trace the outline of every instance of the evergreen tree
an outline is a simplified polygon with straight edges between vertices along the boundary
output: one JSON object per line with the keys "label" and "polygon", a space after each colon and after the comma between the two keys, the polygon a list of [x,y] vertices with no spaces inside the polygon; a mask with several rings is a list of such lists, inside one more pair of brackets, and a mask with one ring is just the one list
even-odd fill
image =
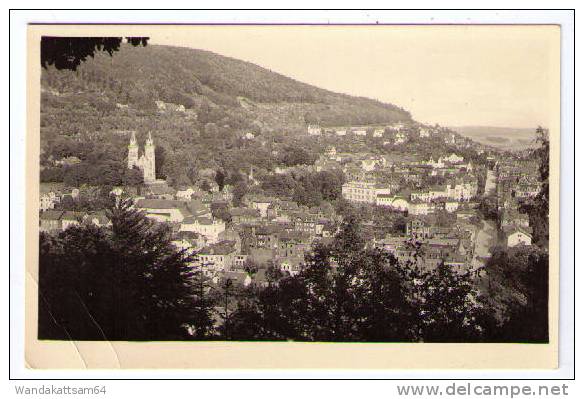
{"label": "evergreen tree", "polygon": [[215,323],[213,317],[213,309],[214,303],[212,295],[212,287],[201,269],[193,271],[192,282],[193,280],[194,294],[193,301],[190,307],[189,327],[191,331],[190,332],[193,338],[198,340],[202,340],[214,337],[215,333]]}
{"label": "evergreen tree", "polygon": [[45,305],[41,310],[39,332],[39,338],[110,340],[177,339],[187,338],[186,327],[192,323],[193,289],[192,257],[172,246],[169,227],[154,224],[140,212],[132,209],[129,201],[120,201],[108,212],[112,223],[112,229],[98,228],[92,225],[68,228],[55,237],[41,234],[39,275],[39,300]]}
{"label": "evergreen tree", "polygon": [[480,340],[483,329],[478,323],[481,311],[481,305],[477,302],[478,295],[470,271],[458,272],[441,262],[435,269],[423,272],[418,276],[420,283],[418,288],[421,295],[415,304],[419,313],[419,329],[420,335],[419,339],[425,342],[470,342]]}

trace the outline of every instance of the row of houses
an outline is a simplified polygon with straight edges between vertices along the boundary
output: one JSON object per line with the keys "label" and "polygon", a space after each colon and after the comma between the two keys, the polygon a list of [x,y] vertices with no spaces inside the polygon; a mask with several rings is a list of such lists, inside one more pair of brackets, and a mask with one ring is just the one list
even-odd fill
{"label": "row of houses", "polygon": [[409,133],[413,132],[417,133],[420,138],[427,138],[439,132],[436,128],[427,126],[418,126],[401,122],[397,122],[384,126],[363,126],[341,127],[336,127],[322,128],[316,124],[311,124],[307,125],[307,134],[311,136],[319,136],[324,134],[342,137],[351,134],[355,136],[369,136],[376,138],[381,138],[390,135],[394,140],[395,145],[405,143],[408,139]]}
{"label": "row of houses", "polygon": [[52,210],[46,210],[40,214],[39,221],[39,228],[41,232],[51,233],[63,231],[73,226],[79,226],[83,224],[92,224],[99,227],[107,227],[111,226],[111,222],[104,211],[87,212]]}
{"label": "row of houses", "polygon": [[[444,209],[449,212],[454,212],[459,208],[460,202],[467,202],[476,197],[478,190],[478,182],[474,179],[466,178],[444,186],[434,187],[427,190],[407,192],[401,194],[396,192],[399,187],[397,184],[387,183],[383,184],[369,181],[350,181],[344,184],[341,191],[343,198],[351,202],[382,206],[394,209],[400,211],[408,211],[415,214],[426,214],[431,212],[435,209]],[[441,202],[444,205],[436,205]]]}
{"label": "row of houses", "polygon": [[468,239],[454,237],[450,238],[416,238],[409,235],[402,236],[388,235],[383,239],[375,241],[374,245],[378,248],[388,252],[395,256],[402,263],[411,262],[428,270],[432,269],[443,263],[447,266],[457,271],[461,272],[467,270],[472,258],[472,242]]}

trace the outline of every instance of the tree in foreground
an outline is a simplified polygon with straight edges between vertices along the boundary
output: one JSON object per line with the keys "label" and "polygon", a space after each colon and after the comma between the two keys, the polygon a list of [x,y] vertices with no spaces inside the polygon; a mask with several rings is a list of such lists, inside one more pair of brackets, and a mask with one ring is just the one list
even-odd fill
{"label": "tree in foreground", "polygon": [[[128,201],[122,201],[110,210],[111,230],[92,226],[71,227],[55,236],[40,234],[39,294],[39,339],[109,340],[149,340],[188,339],[187,329],[198,319],[193,319],[193,307],[196,296],[193,271],[190,265],[194,259],[184,251],[179,251],[172,245],[169,227],[156,225],[139,212],[133,209]],[[205,331],[208,326],[200,325],[197,329]]]}
{"label": "tree in foreground", "polygon": [[[123,39],[122,37],[57,37],[43,36],[41,39],[41,65],[44,69],[53,64],[56,69],[66,69],[75,71],[80,64],[86,60],[88,56],[94,57],[94,54],[99,51],[105,51],[111,56],[119,49]],[[134,46],[141,45],[146,47],[149,37],[127,37],[126,41]]]}
{"label": "tree in foreground", "polygon": [[494,341],[505,342],[549,342],[548,329],[548,307],[549,289],[548,285],[549,273],[549,255],[547,250],[532,246],[520,246],[507,251],[497,250],[487,264],[486,269],[489,290],[488,295],[493,307],[497,313],[497,327],[493,332],[490,338]]}

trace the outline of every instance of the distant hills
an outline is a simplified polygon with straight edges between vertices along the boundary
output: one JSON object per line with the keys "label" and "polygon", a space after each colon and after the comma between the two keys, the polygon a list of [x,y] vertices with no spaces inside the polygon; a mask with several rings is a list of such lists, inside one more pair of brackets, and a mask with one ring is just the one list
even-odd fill
{"label": "distant hills", "polygon": [[535,140],[536,136],[536,128],[514,128],[502,127],[480,126],[461,126],[457,127],[449,127],[454,131],[462,135],[482,144],[510,150],[520,150],[536,146]]}

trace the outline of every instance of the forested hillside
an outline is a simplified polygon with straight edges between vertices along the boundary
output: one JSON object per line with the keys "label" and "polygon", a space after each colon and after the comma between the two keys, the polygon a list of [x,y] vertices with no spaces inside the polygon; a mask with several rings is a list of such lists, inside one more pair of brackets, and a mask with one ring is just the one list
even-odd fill
{"label": "forested hillside", "polygon": [[[100,92],[100,99],[110,105],[122,104],[142,110],[155,109],[155,99],[183,105],[187,108],[205,112],[208,107],[219,106],[224,112],[254,109],[254,103],[282,104],[301,103],[308,122],[319,122],[324,125],[383,123],[410,119],[409,113],[391,104],[385,104],[374,100],[338,94],[296,81],[253,64],[201,50],[161,46],[133,47],[125,44],[112,58],[106,54],[99,54],[81,65],[77,72],[49,70],[43,71],[43,86],[52,89],[53,93],[66,94],[81,92]],[[257,116],[252,112],[244,112],[251,123]]]}
{"label": "forested hillside", "polygon": [[[140,142],[149,131],[153,134],[157,147],[157,175],[174,183],[188,184],[194,180],[198,170],[205,167],[248,170],[252,164],[261,169],[274,160],[269,147],[254,148],[254,160],[242,151],[246,144],[240,137],[246,132],[253,132],[257,141],[273,143],[284,140],[288,143],[305,134],[307,123],[318,123],[322,126],[357,125],[412,120],[409,113],[393,105],[335,93],[302,83],[249,63],[200,50],[162,46],[137,47],[124,45],[112,56],[102,52],[82,63],[76,71],[58,70],[53,67],[42,70],[41,122],[41,180],[100,183],[106,175],[110,184],[121,184],[123,179],[123,164],[130,131],[136,131]],[[66,169],[53,167],[55,161],[72,156],[83,162],[75,168],[68,168],[68,178],[62,174]],[[92,176],[86,176],[89,166]]]}

